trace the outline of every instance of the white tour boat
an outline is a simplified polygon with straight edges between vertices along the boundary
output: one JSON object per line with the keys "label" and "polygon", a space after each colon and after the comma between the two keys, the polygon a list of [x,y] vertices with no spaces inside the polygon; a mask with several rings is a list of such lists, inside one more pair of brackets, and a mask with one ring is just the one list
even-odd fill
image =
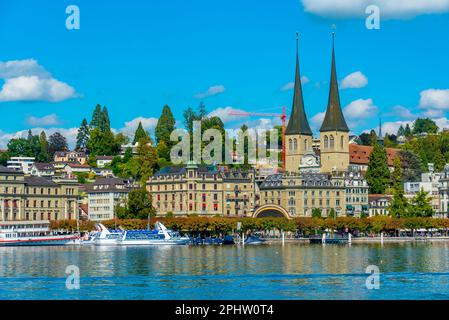
{"label": "white tour boat", "polygon": [[189,237],[182,237],[179,232],[167,229],[162,223],[156,221],[155,226],[155,230],[133,230],[125,231],[122,237],[118,242],[122,245],[184,245],[189,243],[190,241]]}
{"label": "white tour boat", "polygon": [[2,221],[0,224],[0,246],[44,246],[67,245],[79,244],[79,239],[78,235],[72,234],[59,234],[50,230],[50,221]]}

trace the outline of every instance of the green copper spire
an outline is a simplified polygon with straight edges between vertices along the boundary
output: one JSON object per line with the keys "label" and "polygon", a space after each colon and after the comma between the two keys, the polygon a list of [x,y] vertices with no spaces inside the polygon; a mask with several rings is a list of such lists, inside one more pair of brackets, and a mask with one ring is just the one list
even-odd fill
{"label": "green copper spire", "polygon": [[294,89],[294,93],[292,109],[289,120],[288,125],[286,129],[286,135],[300,134],[305,135],[312,135],[312,132],[308,123],[304,107],[301,82],[300,71],[299,67],[298,46],[298,34],[297,32],[296,43],[296,69]]}
{"label": "green copper spire", "polygon": [[334,44],[334,33],[332,33],[332,62],[331,75],[329,97],[327,108],[324,120],[320,129],[320,132],[331,131],[340,131],[349,132],[348,127],[344,118],[340,103],[338,85],[336,71],[335,59]]}

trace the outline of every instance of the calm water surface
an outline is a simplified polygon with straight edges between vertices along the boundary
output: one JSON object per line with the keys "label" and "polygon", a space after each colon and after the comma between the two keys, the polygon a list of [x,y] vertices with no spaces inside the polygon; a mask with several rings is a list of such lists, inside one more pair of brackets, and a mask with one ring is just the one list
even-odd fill
{"label": "calm water surface", "polygon": [[[318,245],[298,244],[251,246],[211,246],[199,247],[183,246],[161,247],[97,247],[93,246],[77,247],[24,247],[0,248],[0,299],[449,299],[449,243],[409,243],[405,244],[375,244],[331,245],[324,246]],[[366,277],[365,270],[368,265],[378,265],[380,273],[380,290],[368,290],[365,285]],[[68,265],[77,265],[80,271],[80,290],[67,290],[65,269]]]}

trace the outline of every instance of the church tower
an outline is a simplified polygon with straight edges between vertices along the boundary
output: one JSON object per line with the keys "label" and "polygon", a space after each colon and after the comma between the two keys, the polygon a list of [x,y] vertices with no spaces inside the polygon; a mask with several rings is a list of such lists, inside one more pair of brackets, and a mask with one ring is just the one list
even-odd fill
{"label": "church tower", "polygon": [[320,131],[321,172],[330,172],[334,170],[341,171],[347,171],[349,164],[349,130],[342,111],[340,103],[337,77],[336,70],[334,46],[334,32],[332,35],[332,61],[330,87],[328,103],[325,116]]}
{"label": "church tower", "polygon": [[305,153],[312,148],[312,132],[308,123],[304,107],[302,91],[298,52],[298,33],[296,39],[296,70],[294,88],[294,92],[292,109],[287,127],[285,132],[286,154],[286,172],[299,172],[299,168],[301,160]]}

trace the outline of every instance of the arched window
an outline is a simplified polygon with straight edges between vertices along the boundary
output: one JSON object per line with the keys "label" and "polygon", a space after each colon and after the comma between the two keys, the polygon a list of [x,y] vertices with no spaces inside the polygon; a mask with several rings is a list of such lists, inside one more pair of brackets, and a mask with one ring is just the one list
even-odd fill
{"label": "arched window", "polygon": [[329,145],[330,149],[334,149],[334,139],[333,135],[330,135],[330,140],[329,138],[330,142]]}
{"label": "arched window", "polygon": [[297,139],[295,137],[294,142],[294,150],[296,151],[298,147]]}
{"label": "arched window", "polygon": [[289,149],[291,152],[292,148],[292,139],[289,139]]}
{"label": "arched window", "polygon": [[341,149],[345,148],[344,147],[344,137],[342,134],[340,143],[341,145]]}
{"label": "arched window", "polygon": [[307,139],[304,139],[304,151],[307,151],[308,149],[308,143]]}
{"label": "arched window", "polygon": [[324,148],[326,149],[330,146],[327,144],[329,144],[327,135],[325,135],[324,138]]}

